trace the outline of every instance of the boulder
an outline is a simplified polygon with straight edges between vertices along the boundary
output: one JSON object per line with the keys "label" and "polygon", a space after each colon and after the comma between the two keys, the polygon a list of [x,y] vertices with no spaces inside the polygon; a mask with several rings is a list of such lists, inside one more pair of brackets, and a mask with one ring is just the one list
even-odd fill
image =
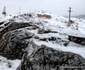
{"label": "boulder", "polygon": [[59,33],[56,31],[52,31],[49,29],[42,28],[38,30],[38,31],[39,34],[43,34],[44,32],[44,34],[49,33]]}
{"label": "boulder", "polygon": [[4,29],[0,31],[0,39],[4,33],[14,30],[22,28],[28,27],[32,26],[32,23],[28,23],[18,22],[20,23],[16,22],[9,22],[9,23]]}
{"label": "boulder", "polygon": [[69,38],[69,42],[70,41],[74,42],[78,44],[84,45],[85,47],[85,38],[81,37],[69,36],[68,40]]}
{"label": "boulder", "polygon": [[3,35],[1,40],[0,41],[0,55],[4,56],[9,59],[21,59],[24,52],[24,50],[27,46],[28,45],[28,41],[26,40],[30,40],[28,39],[32,38],[33,35],[35,35],[29,32],[27,32],[23,29],[18,29],[13,31],[8,32]]}
{"label": "boulder", "polygon": [[74,53],[69,52],[65,52],[53,49],[54,48],[50,48],[44,45],[42,45],[40,46],[35,43],[36,42],[31,41],[28,45],[28,47],[26,49],[24,54],[20,65],[17,69],[18,70],[83,70],[85,69],[81,66],[85,66],[85,59],[79,55]]}

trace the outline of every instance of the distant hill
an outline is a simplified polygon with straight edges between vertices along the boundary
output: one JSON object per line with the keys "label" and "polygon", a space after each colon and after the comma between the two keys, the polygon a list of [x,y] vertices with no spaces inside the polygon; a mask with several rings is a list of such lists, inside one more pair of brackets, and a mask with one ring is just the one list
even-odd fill
{"label": "distant hill", "polygon": [[[79,18],[84,19],[85,19],[85,14],[81,15],[76,15],[71,17]],[[69,16],[63,16],[67,18]]]}
{"label": "distant hill", "polygon": [[85,19],[85,13],[84,15],[80,15],[74,16],[73,17]]}

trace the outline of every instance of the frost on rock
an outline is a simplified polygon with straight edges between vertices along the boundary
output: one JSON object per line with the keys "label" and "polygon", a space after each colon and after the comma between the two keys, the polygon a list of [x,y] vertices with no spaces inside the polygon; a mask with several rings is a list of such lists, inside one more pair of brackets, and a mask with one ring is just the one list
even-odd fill
{"label": "frost on rock", "polygon": [[[44,12],[37,12],[33,13],[30,13],[18,15],[9,16],[5,18],[0,20],[0,55],[3,56],[4,56],[9,59],[22,59],[22,61],[20,65],[17,70],[52,70],[56,70],[60,67],[58,66],[75,66],[79,67],[83,65],[84,65],[85,61],[85,41],[85,20],[81,19],[72,18],[73,23],[68,27],[67,25],[68,19],[61,16],[58,16]],[[8,63],[9,65],[9,67],[11,67],[10,63]]]}
{"label": "frost on rock", "polygon": [[0,48],[0,55],[4,56],[9,59],[21,59],[25,49],[27,47],[28,43],[26,40],[27,39],[28,39],[32,38],[33,34],[29,32],[25,32],[24,30],[15,30],[10,32],[9,32],[4,36],[6,37],[2,37],[4,38],[0,40],[0,44],[1,42],[0,46],[1,50]]}
{"label": "frost on rock", "polygon": [[[53,49],[53,48],[48,47],[44,45],[38,46],[40,45],[35,44],[32,40],[32,42],[30,42],[27,48],[23,57],[20,65],[17,69],[18,70],[61,70],[63,65],[63,67],[75,67],[73,66],[77,67],[80,67],[85,65],[85,59],[80,56],[80,55],[69,52],[65,52]],[[82,69],[80,68],[76,70],[82,70],[83,68]],[[71,70],[73,69],[68,69]]]}

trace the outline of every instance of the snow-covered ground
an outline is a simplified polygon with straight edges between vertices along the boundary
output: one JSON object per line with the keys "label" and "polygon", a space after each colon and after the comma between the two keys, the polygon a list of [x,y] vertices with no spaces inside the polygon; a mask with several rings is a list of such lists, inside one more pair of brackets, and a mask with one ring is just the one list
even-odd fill
{"label": "snow-covered ground", "polygon": [[[84,50],[85,50],[85,46],[71,42],[69,42],[69,44],[66,46],[63,45],[63,43],[65,41],[65,42],[68,42],[68,39],[67,39],[68,38],[68,35],[72,35],[72,36],[81,37],[85,38],[85,20],[84,19],[76,19],[76,18],[72,18],[73,23],[69,27],[67,26],[68,19],[61,16],[56,15],[55,16],[52,14],[47,13],[47,12],[45,13],[45,12],[44,13],[41,13],[41,12],[31,13],[31,17],[28,14],[26,15],[25,13],[24,15],[7,16],[7,17],[0,20],[0,24],[1,22],[4,22],[3,24],[0,25],[0,27],[3,26],[3,28],[2,29],[4,29],[5,28],[4,24],[8,23],[8,22],[10,22],[10,21],[14,21],[14,22],[32,22],[39,26],[40,28],[43,28],[44,27],[44,29],[48,29],[52,31],[55,31],[59,33],[47,33],[47,34],[38,34],[38,30],[36,29],[36,30],[27,30],[28,27],[25,28],[22,28],[23,29],[23,31],[26,31],[26,32],[31,32],[31,33],[34,33],[36,37],[36,36],[39,37],[40,39],[43,39],[43,38],[51,38],[51,37],[54,37],[57,38],[57,39],[60,38],[60,40],[57,41],[41,41],[36,39],[33,39],[33,40],[37,45],[41,45],[43,44],[49,47],[56,49],[56,50],[62,50],[62,51],[72,52],[80,55],[85,58],[85,51]],[[19,66],[20,63],[20,60],[8,60],[7,59],[1,56],[0,56],[0,70],[16,70],[17,67]],[[41,18],[37,16],[37,14],[47,14],[47,15],[51,15],[52,18],[48,19],[48,18]],[[11,67],[8,66],[11,64]],[[40,23],[40,24],[36,24],[36,23]],[[42,22],[41,24],[40,22]],[[64,41],[61,40],[64,40]]]}
{"label": "snow-covered ground", "polygon": [[[57,43],[47,42],[37,40],[33,40],[37,45],[42,46],[40,45],[45,45],[51,48],[55,48],[54,49],[68,52],[72,52],[80,55],[84,58],[85,58],[85,46],[80,47],[80,45],[77,45],[76,44],[72,43],[70,44],[74,44],[73,46],[69,44],[68,46],[64,46]],[[76,46],[74,46],[75,44]]]}
{"label": "snow-covered ground", "polygon": [[9,60],[4,57],[0,56],[0,70],[16,70],[16,69],[19,65],[21,61],[22,60]]}
{"label": "snow-covered ground", "polygon": [[[36,22],[34,23],[38,22],[42,22],[43,24],[42,25],[46,28],[56,31],[70,35],[81,37],[85,37],[85,31],[84,33],[85,29],[85,20],[84,19],[80,19],[72,18],[72,21],[75,21],[68,27],[67,25],[68,19],[61,16],[51,14],[46,12],[47,13],[43,12],[45,13],[38,12],[36,13],[32,13],[27,14],[17,15],[13,16],[15,15],[11,16],[6,16],[6,18],[1,19],[0,22],[6,22],[3,24],[1,25],[0,26],[4,26],[3,27],[5,26],[3,25],[10,21],[19,22]],[[38,17],[37,14],[41,14],[44,15],[42,14],[50,15],[52,18],[51,19],[43,18]],[[31,14],[32,17],[29,16],[29,14]]]}

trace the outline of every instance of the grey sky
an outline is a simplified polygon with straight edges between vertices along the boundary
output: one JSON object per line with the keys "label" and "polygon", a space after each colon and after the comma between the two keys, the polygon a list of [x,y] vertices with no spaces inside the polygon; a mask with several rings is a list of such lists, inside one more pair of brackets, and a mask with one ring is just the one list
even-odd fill
{"label": "grey sky", "polygon": [[85,0],[0,0],[0,16],[4,6],[5,5],[7,9],[7,13],[10,14],[11,13],[12,14],[20,12],[19,11],[19,7],[21,7],[21,11],[23,12],[36,11],[44,10],[55,14],[64,15],[68,15],[68,7],[72,7],[73,12],[71,13],[74,15],[85,14]]}

